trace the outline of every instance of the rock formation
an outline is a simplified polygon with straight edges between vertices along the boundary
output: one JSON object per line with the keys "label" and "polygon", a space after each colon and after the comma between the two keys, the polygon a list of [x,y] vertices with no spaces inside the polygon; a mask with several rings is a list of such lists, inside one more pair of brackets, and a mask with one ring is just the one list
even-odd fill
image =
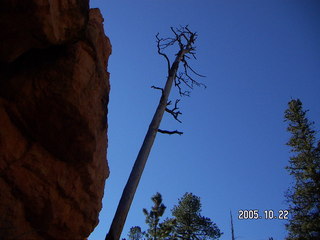
{"label": "rock formation", "polygon": [[105,182],[109,172],[106,158],[107,136],[107,108],[109,93],[109,76],[106,69],[109,55],[111,54],[111,45],[103,30],[103,19],[98,9],[89,9],[88,0],[5,0],[0,2],[0,179],[0,239],[86,239],[97,224]]}

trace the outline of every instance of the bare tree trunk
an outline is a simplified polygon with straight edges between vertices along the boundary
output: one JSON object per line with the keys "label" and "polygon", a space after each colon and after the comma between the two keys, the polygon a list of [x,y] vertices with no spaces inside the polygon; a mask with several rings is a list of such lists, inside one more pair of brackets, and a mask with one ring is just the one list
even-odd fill
{"label": "bare tree trunk", "polygon": [[[177,85],[175,81],[180,62],[187,64],[184,58],[186,54],[190,53],[194,56],[192,44],[194,43],[196,34],[191,32],[187,27],[184,28],[186,32],[178,32],[178,34],[171,28],[177,37],[172,39],[172,43],[179,42],[180,50],[176,56],[175,60],[171,66],[168,58],[162,51],[165,47],[173,45],[169,44],[162,49],[161,41],[165,39],[159,39],[157,34],[158,44],[158,53],[166,58],[168,65],[168,75],[164,89],[153,87],[162,91],[161,98],[152,120],[150,124],[144,140],[137,157],[130,175],[122,194],[117,210],[108,233],[105,239],[108,240],[117,240],[120,238],[128,213],[141,177],[150,152],[154,142],[157,132],[159,131],[163,133],[171,134],[175,133],[182,134],[181,132],[175,131],[174,132],[159,130],[160,123],[164,113],[167,110],[168,100],[173,83],[174,81],[176,86]],[[183,41],[187,41],[184,45]]]}
{"label": "bare tree trunk", "polygon": [[129,178],[125,187],[119,204],[114,218],[108,234],[106,237],[106,240],[117,240],[119,239],[131,205],[135,193],[141,177],[150,152],[152,147],[162,119],[164,113],[168,102],[168,98],[172,87],[173,81],[176,75],[179,65],[179,63],[185,53],[184,51],[180,51],[179,55],[176,58],[170,70],[170,74],[167,79],[166,84],[156,111],[151,122],[143,143],[141,147],[132,170]]}

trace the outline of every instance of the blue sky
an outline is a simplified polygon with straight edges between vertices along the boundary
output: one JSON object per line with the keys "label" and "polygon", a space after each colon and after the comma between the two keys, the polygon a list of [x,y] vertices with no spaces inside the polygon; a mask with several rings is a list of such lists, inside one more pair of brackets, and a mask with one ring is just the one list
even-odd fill
{"label": "blue sky", "polygon": [[[128,216],[122,237],[126,237],[131,225],[145,227],[142,209],[152,207],[151,196],[157,192],[161,192],[169,217],[171,208],[185,192],[191,192],[202,198],[203,215],[211,218],[224,233],[220,240],[231,239],[229,210],[233,211],[235,235],[238,240],[267,240],[270,236],[276,240],[285,238],[286,233],[283,220],[237,220],[239,209],[257,209],[261,212],[270,209],[276,211],[287,208],[284,195],[292,181],[285,169],[290,155],[289,149],[285,144],[289,137],[282,115],[290,98],[300,98],[305,108],[310,109],[309,117],[316,122],[319,130],[320,100],[320,1],[270,0],[245,0],[241,1],[221,0],[186,0],[164,1],[155,0],[119,1],[91,0],[91,6],[100,8],[105,20],[105,32],[110,38],[113,48],[108,67],[110,74],[111,90],[109,108],[109,135],[108,160],[111,173],[106,185],[99,225],[91,235],[90,240],[103,240],[110,225],[124,186],[160,97],[159,92],[151,89],[152,85],[163,86],[166,79],[166,62],[156,52],[155,34],[159,31],[162,36],[169,36],[169,27],[189,24],[191,30],[198,32],[197,49],[198,60],[189,63],[207,78],[203,79],[208,89],[194,89],[191,98],[183,98],[180,105],[182,113],[182,125],[166,116],[160,128],[185,131],[183,136],[158,135],[154,145]],[[176,96],[173,88],[172,100]]]}

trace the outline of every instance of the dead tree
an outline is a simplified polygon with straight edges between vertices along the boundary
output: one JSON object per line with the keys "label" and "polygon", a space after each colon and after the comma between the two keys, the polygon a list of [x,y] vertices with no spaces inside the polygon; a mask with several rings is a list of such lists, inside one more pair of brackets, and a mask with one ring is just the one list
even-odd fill
{"label": "dead tree", "polygon": [[[179,92],[180,96],[189,96],[191,90],[195,86],[206,86],[195,80],[193,75],[203,77],[191,68],[188,62],[190,58],[196,59],[195,54],[195,48],[194,44],[197,38],[197,33],[189,30],[188,26],[176,28],[171,28],[174,37],[164,38],[160,38],[158,33],[156,36],[157,48],[158,54],[164,57],[167,63],[168,73],[166,83],[164,88],[152,86],[153,88],[161,91],[161,98],[147,132],[135,162],[128,180],[124,189],[116,212],[109,231],[106,237],[106,240],[117,240],[119,239],[138,185],[144,169],[147,160],[156,136],[158,132],[165,134],[184,134],[178,130],[172,131],[159,129],[160,123],[165,112],[171,114],[177,121],[181,122],[179,119],[180,112],[178,106],[180,100],[176,100],[173,108],[169,110],[168,106],[172,104],[171,101],[168,101],[171,89],[173,84],[176,86]],[[178,45],[179,48],[173,63],[171,64],[169,57],[164,52],[165,49],[174,45]],[[180,62],[183,64],[183,70],[178,72]],[[186,86],[189,90],[184,90]]]}

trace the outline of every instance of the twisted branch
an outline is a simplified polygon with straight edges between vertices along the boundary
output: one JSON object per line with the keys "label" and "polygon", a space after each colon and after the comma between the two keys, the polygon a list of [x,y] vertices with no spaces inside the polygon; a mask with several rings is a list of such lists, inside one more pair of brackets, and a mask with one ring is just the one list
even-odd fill
{"label": "twisted branch", "polygon": [[[181,120],[178,119],[179,115],[183,114],[180,111],[176,111],[180,108],[177,107],[178,102],[179,104],[180,99],[177,99],[175,103],[175,105],[173,109],[170,109],[166,108],[165,111],[171,114],[175,119],[176,120],[181,123]],[[167,105],[167,106],[171,104],[171,100]]]}
{"label": "twisted branch", "polygon": [[188,62],[191,58],[196,59],[196,48],[194,44],[197,38],[197,33],[190,30],[188,25],[178,28],[170,28],[174,35],[173,37],[163,38],[159,38],[159,32],[156,36],[157,40],[158,53],[163,56],[166,60],[168,64],[168,74],[170,71],[170,62],[168,56],[164,52],[165,49],[177,43],[179,47],[179,52],[175,55],[178,56],[181,52],[183,56],[180,60],[183,64],[183,70],[176,74],[174,79],[174,83],[178,90],[179,96],[190,96],[191,91],[183,89],[185,88],[193,90],[194,86],[202,87],[206,88],[206,85],[196,80],[192,75],[199,77],[206,77],[200,74],[191,67]]}

